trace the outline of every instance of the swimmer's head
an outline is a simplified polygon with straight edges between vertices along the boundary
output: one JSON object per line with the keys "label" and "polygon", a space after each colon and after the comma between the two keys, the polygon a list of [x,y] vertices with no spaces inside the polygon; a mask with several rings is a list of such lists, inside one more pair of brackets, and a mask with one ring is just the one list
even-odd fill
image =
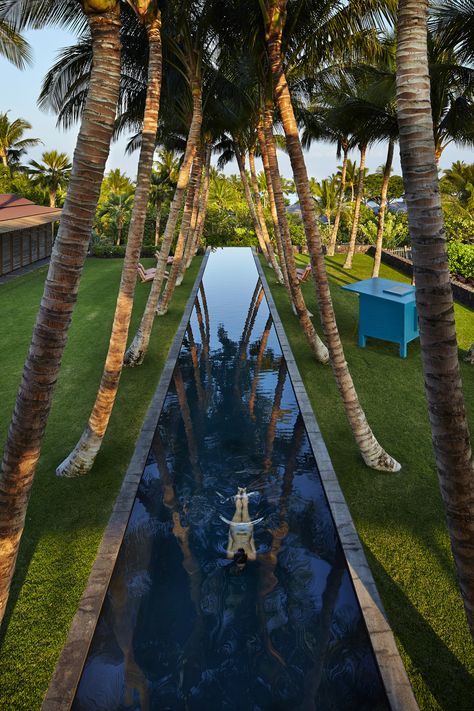
{"label": "swimmer's head", "polygon": [[234,555],[233,560],[236,566],[239,570],[243,570],[245,568],[248,558],[248,557],[243,548],[239,548]]}

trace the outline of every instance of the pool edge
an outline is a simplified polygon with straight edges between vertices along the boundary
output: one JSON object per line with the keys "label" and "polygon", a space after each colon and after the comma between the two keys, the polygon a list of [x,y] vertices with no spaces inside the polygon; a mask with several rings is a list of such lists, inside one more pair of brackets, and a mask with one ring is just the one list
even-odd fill
{"label": "pool edge", "polygon": [[341,489],[313,409],[307,393],[263,269],[256,251],[252,248],[255,263],[265,294],[296,397],[316,460],[322,483],[345,555],[356,594],[365,622],[384,686],[392,711],[415,711],[419,708],[405,668],[399,652],[363,549],[348,507]]}
{"label": "pool edge", "polygon": [[158,419],[165,399],[198,291],[211,250],[208,246],[205,253],[166,359],[159,381],[146,414],[128,467],[105,530],[84,591],[75,614],[41,707],[42,711],[66,711],[71,708],[109,584],[145,465]]}

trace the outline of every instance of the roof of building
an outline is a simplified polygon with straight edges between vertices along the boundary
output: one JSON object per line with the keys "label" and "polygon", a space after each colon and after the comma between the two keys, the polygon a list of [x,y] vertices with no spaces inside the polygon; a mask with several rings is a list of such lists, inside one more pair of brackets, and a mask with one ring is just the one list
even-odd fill
{"label": "roof of building", "polygon": [[53,222],[59,219],[62,211],[57,208],[48,207],[35,205],[33,202],[15,194],[0,194],[0,233],[4,233],[32,227]]}

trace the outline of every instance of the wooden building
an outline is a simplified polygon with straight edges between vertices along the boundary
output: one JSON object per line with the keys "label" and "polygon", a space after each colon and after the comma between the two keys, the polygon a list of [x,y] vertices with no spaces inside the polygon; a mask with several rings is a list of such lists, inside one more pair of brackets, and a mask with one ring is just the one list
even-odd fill
{"label": "wooden building", "polygon": [[59,219],[61,213],[60,209],[35,205],[33,202],[14,194],[0,194],[0,276],[7,274],[15,270],[50,256],[52,248],[53,236],[53,223]]}

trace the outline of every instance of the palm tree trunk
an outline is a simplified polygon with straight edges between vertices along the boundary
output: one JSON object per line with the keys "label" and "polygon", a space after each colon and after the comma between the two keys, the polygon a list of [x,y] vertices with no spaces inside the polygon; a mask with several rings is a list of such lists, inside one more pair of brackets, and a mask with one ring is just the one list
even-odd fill
{"label": "palm tree trunk", "polygon": [[313,278],[318,299],[321,319],[329,350],[332,367],[350,424],[363,458],[367,465],[377,470],[390,471],[398,471],[401,467],[391,456],[386,453],[377,441],[370,428],[359,401],[345,358],[341,340],[338,332],[321,245],[321,239],[317,225],[300,138],[281,58],[281,36],[285,14],[286,0],[269,0],[267,37],[274,88],[286,137],[287,145],[302,213],[309,254],[311,259]]}
{"label": "palm tree trunk", "polygon": [[397,109],[400,138],[401,159],[406,193],[416,286],[416,299],[419,322],[423,369],[431,430],[441,492],[447,518],[452,550],[471,634],[474,638],[474,467],[459,368],[452,290],[450,284],[446,245],[434,148],[427,50],[427,0],[400,0],[398,23],[397,76]]}
{"label": "palm tree trunk", "polygon": [[205,158],[205,149],[203,145],[199,152],[199,170],[194,190],[193,200],[190,223],[187,236],[183,259],[181,265],[176,284],[178,286],[182,283],[186,270],[190,265],[194,254],[195,236],[200,203],[202,198],[203,173]]}
{"label": "palm tree trunk", "polygon": [[116,244],[118,247],[121,243],[123,226],[122,223],[122,218],[119,217],[117,221],[117,237]]}
{"label": "palm tree trunk", "polygon": [[362,201],[364,185],[366,152],[367,148],[366,144],[360,144],[360,161],[358,182],[354,208],[353,221],[348,251],[346,259],[343,266],[344,269],[351,269],[358,231],[361,205]]}
{"label": "palm tree trunk", "polygon": [[206,147],[204,173],[203,180],[203,184],[195,230],[193,247],[187,268],[189,268],[190,262],[198,250],[203,234],[208,203],[210,184],[210,167],[212,151],[212,146],[209,142]]}
{"label": "palm tree trunk", "polygon": [[265,175],[267,186],[268,197],[274,230],[275,239],[280,263],[280,267],[283,279],[283,283],[286,287],[291,299],[291,294],[286,263],[282,241],[273,187],[272,182],[272,178],[269,165],[263,125],[259,125],[258,130],[258,136],[259,144]]}
{"label": "palm tree trunk", "polygon": [[169,213],[156,270],[140,325],[134,338],[125,355],[124,364],[129,367],[135,367],[142,363],[147,352],[157,306],[164,278],[167,260],[173,239],[176,226],[186,190],[188,185],[190,172],[199,140],[202,121],[202,102],[201,87],[199,81],[194,81],[192,94],[193,98],[193,113],[184,157],[179,172],[177,185]]}
{"label": "palm tree trunk", "polygon": [[43,294],[4,450],[0,481],[0,623],[3,618],[25,518],[29,495],[34,476],[68,333],[86,255],[114,125],[120,80],[120,22],[118,4],[104,13],[88,16],[94,57],[85,108],[76,147],[68,193],[61,217],[59,233],[55,241]]}
{"label": "palm tree trunk", "polygon": [[90,417],[78,443],[66,459],[57,467],[56,472],[59,476],[72,477],[87,474],[93,465],[105,435],[119,386],[133,305],[134,294],[137,277],[137,269],[143,237],[145,219],[150,187],[159,111],[162,68],[161,29],[161,16],[159,13],[156,18],[147,25],[149,48],[148,82],[136,189],[129,233],[109,345],[101,381]]}
{"label": "palm tree trunk", "polygon": [[182,266],[186,256],[186,248],[190,230],[192,217],[195,193],[198,185],[199,175],[202,171],[201,149],[197,147],[191,171],[191,172],[179,234],[175,249],[173,262],[167,282],[157,307],[157,315],[163,316],[167,313],[175,288],[178,284],[178,280],[182,270]]}
{"label": "palm tree trunk", "polygon": [[155,234],[155,246],[159,247],[160,241],[160,225],[161,217],[162,203],[161,199],[157,201],[156,208]]}
{"label": "palm tree trunk", "polygon": [[55,208],[56,206],[56,199],[57,191],[53,189],[50,189],[49,192],[49,203],[50,207]]}
{"label": "palm tree trunk", "polygon": [[279,283],[283,284],[283,276],[275,256],[275,253],[273,247],[268,231],[266,223],[259,190],[255,162],[255,148],[249,148],[249,165],[254,201],[258,219],[260,223],[264,240],[266,245],[271,267],[274,269]]}
{"label": "palm tree trunk", "polygon": [[277,211],[284,254],[284,258],[287,270],[289,286],[289,296],[296,310],[302,329],[310,347],[318,361],[325,364],[329,361],[328,350],[316,332],[307,309],[296,270],[296,265],[291,240],[279,169],[276,149],[273,134],[273,107],[267,104],[264,115],[264,129],[269,167]]}
{"label": "palm tree trunk", "polygon": [[271,262],[266,243],[263,236],[262,230],[255,207],[248,182],[247,175],[245,171],[244,163],[242,155],[236,141],[234,141],[234,151],[244,191],[245,196],[254,227],[255,232],[261,250],[269,266],[271,266]]}
{"label": "palm tree trunk", "polygon": [[334,223],[327,251],[328,256],[334,256],[341,216],[344,205],[344,201],[346,182],[348,155],[348,150],[347,146],[344,146],[343,163],[342,168],[340,189],[339,191],[337,209]]}
{"label": "palm tree trunk", "polygon": [[383,241],[383,237],[385,217],[387,202],[387,197],[390,178],[393,160],[394,150],[394,140],[390,138],[388,149],[387,158],[384,170],[379,213],[378,216],[378,222],[377,235],[372,278],[375,278],[379,276]]}

